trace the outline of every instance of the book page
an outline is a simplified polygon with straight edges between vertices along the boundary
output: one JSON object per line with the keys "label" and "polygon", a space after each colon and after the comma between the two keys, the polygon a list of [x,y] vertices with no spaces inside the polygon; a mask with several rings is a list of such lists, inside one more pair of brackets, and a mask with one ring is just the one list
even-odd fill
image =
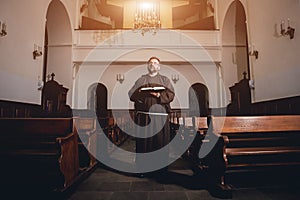
{"label": "book page", "polygon": [[143,91],[161,91],[165,90],[165,87],[159,86],[155,86],[157,87],[144,87],[139,90]]}

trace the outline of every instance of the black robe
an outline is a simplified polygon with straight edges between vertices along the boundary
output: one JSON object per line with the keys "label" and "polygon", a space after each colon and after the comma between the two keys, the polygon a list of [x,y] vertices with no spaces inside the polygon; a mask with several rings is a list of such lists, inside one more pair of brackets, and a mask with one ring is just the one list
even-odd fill
{"label": "black robe", "polygon": [[[134,103],[136,113],[135,122],[139,127],[143,127],[149,124],[151,119],[151,126],[144,131],[137,130],[137,135],[143,136],[152,135],[154,134],[146,132],[148,131],[152,132],[156,127],[163,127],[160,131],[153,136],[145,138],[136,138],[136,153],[145,153],[154,151],[159,149],[163,147],[169,143],[170,139],[170,134],[169,117],[168,113],[170,112],[170,102],[172,102],[175,96],[174,89],[169,79],[165,76],[158,74],[152,78],[148,75],[144,75],[138,79],[128,93],[131,101],[135,102]],[[149,95],[149,91],[141,91],[141,88],[147,87],[151,87],[154,86],[163,86],[166,90],[160,91],[160,96],[156,97],[150,94]],[[153,106],[157,104],[162,106]],[[166,120],[164,124],[164,119]]]}

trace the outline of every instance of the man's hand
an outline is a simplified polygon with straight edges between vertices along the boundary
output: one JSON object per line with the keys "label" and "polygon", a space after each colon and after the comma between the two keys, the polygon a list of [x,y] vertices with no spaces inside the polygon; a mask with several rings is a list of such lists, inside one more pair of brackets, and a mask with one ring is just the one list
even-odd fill
{"label": "man's hand", "polygon": [[150,92],[150,94],[158,98],[160,97],[160,93],[158,92]]}

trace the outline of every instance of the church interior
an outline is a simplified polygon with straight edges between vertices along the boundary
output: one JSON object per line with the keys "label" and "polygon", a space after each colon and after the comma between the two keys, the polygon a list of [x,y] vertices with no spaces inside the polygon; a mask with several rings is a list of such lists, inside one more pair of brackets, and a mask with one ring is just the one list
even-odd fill
{"label": "church interior", "polygon": [[[0,0],[0,151],[3,194],[12,199],[23,197],[34,199],[104,199],[108,200],[125,199],[160,199],[164,200],[229,199],[299,199],[300,147],[300,56],[300,0],[110,0]],[[147,73],[147,61],[152,55],[160,59],[160,73],[169,79],[175,94],[166,122],[169,127],[170,141],[165,147],[145,155],[145,171],[137,171],[135,160],[140,154],[136,153],[136,126],[137,116],[134,103],[127,94],[138,78]],[[158,159],[161,150],[168,149],[169,159],[166,164]]]}

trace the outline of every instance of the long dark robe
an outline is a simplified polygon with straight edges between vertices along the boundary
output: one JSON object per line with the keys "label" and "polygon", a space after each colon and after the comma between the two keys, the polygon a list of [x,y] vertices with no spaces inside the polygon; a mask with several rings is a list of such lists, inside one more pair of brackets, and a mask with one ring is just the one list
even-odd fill
{"label": "long dark robe", "polygon": [[[157,76],[151,77],[148,75],[144,75],[138,79],[128,93],[131,101],[133,101],[135,106],[136,114],[136,123],[141,127],[145,126],[151,123],[151,126],[147,130],[142,132],[138,129],[137,134],[141,136],[154,135],[151,133],[147,133],[147,131],[151,131],[155,129],[155,127],[163,127],[158,133],[153,136],[145,138],[136,138],[136,153],[142,153],[151,152],[159,149],[163,147],[169,143],[170,139],[170,133],[169,120],[168,115],[164,116],[158,114],[163,113],[168,114],[170,111],[170,104],[173,100],[175,95],[173,86],[168,78],[159,74],[155,75]],[[152,95],[145,91],[139,90],[144,87],[150,87],[153,86],[162,86],[166,89],[160,92],[160,96],[156,97]],[[150,107],[157,104],[162,106],[159,106]],[[151,114],[147,114],[150,108]],[[163,120],[167,117],[165,124]]]}

